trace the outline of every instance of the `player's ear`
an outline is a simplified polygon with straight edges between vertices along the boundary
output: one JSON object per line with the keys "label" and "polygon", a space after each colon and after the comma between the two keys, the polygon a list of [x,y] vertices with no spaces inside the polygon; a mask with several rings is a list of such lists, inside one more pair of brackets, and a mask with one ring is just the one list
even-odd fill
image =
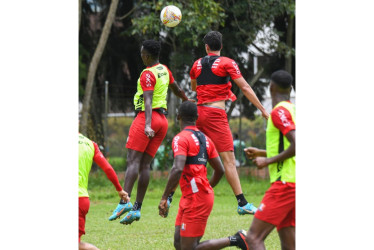
{"label": "player's ear", "polygon": [[179,114],[178,113],[177,117],[178,122],[181,118]]}

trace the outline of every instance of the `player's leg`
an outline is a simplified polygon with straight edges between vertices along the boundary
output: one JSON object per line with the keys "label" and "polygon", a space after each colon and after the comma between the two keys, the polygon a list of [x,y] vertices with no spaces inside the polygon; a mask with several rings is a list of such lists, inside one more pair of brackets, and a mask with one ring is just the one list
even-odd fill
{"label": "player's leg", "polygon": [[181,248],[179,249],[184,250],[199,249],[198,247],[200,239],[203,237],[201,236],[199,237],[180,237],[180,244]]}
{"label": "player's leg", "polygon": [[[138,177],[140,163],[144,152],[150,140],[144,133],[145,119],[144,111],[137,115],[130,128],[129,133],[127,140],[126,147],[128,149],[127,160],[127,169],[125,175],[124,189],[130,197],[134,184]],[[126,202],[121,199],[118,205],[109,218],[110,221],[114,220],[118,218],[123,214],[131,210],[133,206],[131,202]]]}
{"label": "player's leg", "polygon": [[242,193],[242,190],[239,177],[237,171],[235,164],[235,156],[233,151],[227,151],[225,152],[219,152],[223,165],[224,165],[226,178],[230,185],[235,195],[238,195]]}
{"label": "player's leg", "polygon": [[179,226],[175,226],[174,241],[174,246],[176,250],[181,250],[181,244],[180,239],[181,241],[180,232],[180,224]]}
{"label": "player's leg", "polygon": [[139,167],[139,177],[138,181],[137,190],[136,202],[141,203],[143,202],[146,191],[149,183],[150,175],[150,166],[151,162],[153,159],[153,157],[146,153],[144,153]]}
{"label": "player's leg", "polygon": [[295,248],[295,227],[291,226],[290,227],[286,227],[279,230],[278,233],[280,238],[282,250],[294,250]]}
{"label": "player's leg", "polygon": [[274,228],[275,226],[271,224],[254,217],[251,225],[249,230],[247,234],[247,242],[249,246],[249,249],[254,250],[265,250],[265,248],[264,241],[269,234]]}
{"label": "player's leg", "polygon": [[79,245],[79,250],[100,250],[97,247],[89,243],[84,242],[80,242]]}

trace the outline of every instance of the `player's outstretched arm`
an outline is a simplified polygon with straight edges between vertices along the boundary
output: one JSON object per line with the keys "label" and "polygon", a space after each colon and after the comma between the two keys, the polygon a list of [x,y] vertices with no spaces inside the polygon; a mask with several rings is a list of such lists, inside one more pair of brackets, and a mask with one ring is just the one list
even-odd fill
{"label": "player's outstretched arm", "polygon": [[165,217],[166,217],[167,211],[167,199],[170,193],[174,191],[175,190],[177,186],[183,170],[186,160],[186,156],[182,155],[177,155],[176,157],[175,155],[173,166],[169,174],[168,181],[163,194],[158,209],[159,207],[159,212],[160,216]]}
{"label": "player's outstretched arm", "polygon": [[95,142],[93,142],[95,151],[93,159],[96,164],[104,171],[108,179],[112,182],[116,189],[120,197],[124,200],[128,200],[128,194],[124,191],[123,190],[118,180],[116,173],[112,167],[101,152],[98,146]]}
{"label": "player's outstretched arm", "polygon": [[243,77],[241,77],[233,80],[242,91],[243,93],[249,101],[255,105],[261,112],[263,117],[267,119],[269,118],[269,115],[259,100],[251,87]]}
{"label": "player's outstretched arm", "polygon": [[215,187],[218,183],[222,177],[224,173],[224,168],[219,156],[208,160],[209,164],[211,165],[214,170],[214,171],[211,178],[210,178],[209,182],[212,187]]}
{"label": "player's outstretched arm", "polygon": [[175,80],[173,84],[169,84],[169,87],[176,96],[182,99],[182,101],[186,101],[188,100],[194,102],[196,102],[192,99],[188,99],[188,98],[185,94],[185,93],[180,87]]}
{"label": "player's outstretched arm", "polygon": [[254,147],[248,147],[244,149],[245,154],[248,159],[253,159],[257,157],[266,157],[267,155],[266,150],[259,149]]}
{"label": "player's outstretched arm", "polygon": [[291,130],[285,135],[289,141],[290,143],[290,145],[286,150],[275,156],[270,158],[262,157],[258,157],[253,160],[254,163],[260,168],[268,166],[268,165],[276,162],[280,162],[292,157],[295,156],[295,130]]}

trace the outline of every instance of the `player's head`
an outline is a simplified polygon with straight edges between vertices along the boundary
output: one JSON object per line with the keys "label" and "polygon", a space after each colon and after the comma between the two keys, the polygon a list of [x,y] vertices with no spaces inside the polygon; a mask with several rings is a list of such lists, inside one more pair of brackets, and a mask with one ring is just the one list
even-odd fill
{"label": "player's head", "polygon": [[147,40],[142,43],[141,54],[142,59],[144,64],[149,64],[146,62],[150,61],[154,61],[159,59],[159,56],[161,48],[160,42],[153,40]]}
{"label": "player's head", "polygon": [[239,139],[239,137],[237,133],[234,133],[234,138],[235,140]]}
{"label": "player's head", "polygon": [[270,89],[271,92],[275,91],[281,93],[290,93],[293,80],[293,78],[291,74],[284,70],[280,70],[273,72],[271,76]]}
{"label": "player's head", "polygon": [[220,32],[216,31],[210,31],[205,35],[203,40],[206,45],[208,45],[210,50],[213,51],[218,51],[222,49],[222,35]]}
{"label": "player's head", "polygon": [[195,123],[198,117],[197,107],[196,104],[190,101],[184,101],[180,106],[178,112],[178,119],[183,122],[186,123]]}

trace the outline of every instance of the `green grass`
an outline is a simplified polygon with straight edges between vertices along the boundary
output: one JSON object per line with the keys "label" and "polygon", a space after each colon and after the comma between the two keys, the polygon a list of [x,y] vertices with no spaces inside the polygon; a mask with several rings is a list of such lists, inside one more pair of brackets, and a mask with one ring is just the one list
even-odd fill
{"label": "green grass", "polygon": [[[109,222],[108,218],[117,204],[119,199],[114,188],[103,172],[99,172],[90,176],[89,185],[89,191],[91,203],[90,209],[86,219],[86,235],[82,236],[82,241],[91,243],[102,249],[174,249],[173,245],[174,225],[181,193],[179,187],[176,191],[169,214],[168,218],[163,218],[158,215],[158,205],[166,183],[166,179],[156,180],[151,179],[142,207],[140,220],[129,225],[123,225],[119,223],[119,219]],[[248,230],[253,218],[251,215],[239,216],[236,211],[236,200],[227,181],[223,178],[219,184],[215,187],[215,200],[212,212],[209,217],[205,233],[201,241],[218,238],[227,237],[235,233],[240,229]],[[258,206],[265,192],[269,186],[269,181],[257,181],[247,177],[241,177],[242,188],[248,201],[253,203]],[[265,245],[267,249],[280,249],[280,244],[276,229],[266,238]],[[132,194],[132,200],[134,201],[136,197],[136,182]]]}

